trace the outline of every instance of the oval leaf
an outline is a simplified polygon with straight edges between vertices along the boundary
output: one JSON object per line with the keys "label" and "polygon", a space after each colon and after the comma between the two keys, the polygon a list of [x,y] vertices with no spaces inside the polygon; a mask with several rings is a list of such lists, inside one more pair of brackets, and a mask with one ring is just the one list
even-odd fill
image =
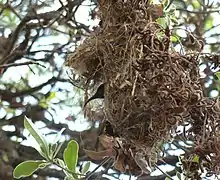
{"label": "oval leaf", "polygon": [[82,173],[83,174],[84,174],[89,170],[91,162],[90,161],[86,162],[87,163],[83,166]]}
{"label": "oval leaf", "polygon": [[13,173],[13,177],[17,179],[22,177],[26,177],[31,175],[37,170],[42,167],[45,167],[45,163],[46,162],[42,161],[38,160],[40,161],[26,161],[21,163],[15,168]]}
{"label": "oval leaf", "polygon": [[75,172],[76,166],[78,159],[78,148],[79,150],[78,143],[76,141],[72,140],[68,143],[66,150],[65,148],[63,155],[64,161],[65,162],[67,166],[70,171]]}

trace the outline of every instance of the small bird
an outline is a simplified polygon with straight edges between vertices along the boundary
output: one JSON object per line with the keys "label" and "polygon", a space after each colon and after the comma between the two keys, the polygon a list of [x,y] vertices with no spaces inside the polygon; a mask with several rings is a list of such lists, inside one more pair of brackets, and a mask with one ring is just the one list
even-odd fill
{"label": "small bird", "polygon": [[85,102],[84,107],[84,109],[86,105],[92,100],[99,98],[104,98],[104,84],[101,84],[98,88],[95,94]]}

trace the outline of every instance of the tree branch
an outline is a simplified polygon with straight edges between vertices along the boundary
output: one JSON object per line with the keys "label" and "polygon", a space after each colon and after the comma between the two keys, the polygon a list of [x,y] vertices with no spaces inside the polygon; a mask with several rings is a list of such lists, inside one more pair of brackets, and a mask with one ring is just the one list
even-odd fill
{"label": "tree branch", "polygon": [[47,67],[37,62],[31,61],[26,61],[28,62],[16,63],[12,63],[1,65],[0,64],[0,69],[5,68],[15,67],[18,66],[29,65],[33,64],[38,65],[44,68],[45,68]]}

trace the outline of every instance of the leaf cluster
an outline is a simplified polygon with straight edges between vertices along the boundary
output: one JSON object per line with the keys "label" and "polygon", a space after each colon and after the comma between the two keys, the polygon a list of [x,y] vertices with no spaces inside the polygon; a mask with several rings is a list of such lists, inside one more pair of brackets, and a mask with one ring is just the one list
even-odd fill
{"label": "leaf cluster", "polygon": [[86,176],[85,175],[89,169],[90,165],[90,162],[85,163],[85,164],[80,172],[76,169],[77,164],[78,160],[78,154],[79,146],[77,142],[73,140],[70,141],[65,149],[63,153],[63,159],[58,158],[56,157],[61,148],[61,147],[63,143],[60,143],[60,139],[62,134],[65,129],[63,129],[58,133],[57,134],[53,142],[54,143],[48,143],[44,135],[37,129],[31,120],[25,117],[24,121],[24,125],[27,130],[37,143],[38,144],[34,147],[44,159],[45,160],[31,160],[25,161],[19,164],[14,170],[13,174],[14,178],[18,179],[24,177],[30,176],[39,169],[42,169],[47,167],[51,165],[55,165],[60,168],[62,169],[65,174],[65,179],[68,180],[76,180],[81,179]]}

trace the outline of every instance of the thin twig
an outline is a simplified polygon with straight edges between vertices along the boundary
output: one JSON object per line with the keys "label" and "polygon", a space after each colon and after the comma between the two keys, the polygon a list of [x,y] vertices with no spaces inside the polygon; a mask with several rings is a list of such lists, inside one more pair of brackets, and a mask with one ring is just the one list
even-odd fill
{"label": "thin twig", "polygon": [[35,64],[40,66],[44,68],[45,68],[47,67],[37,62],[31,61],[26,61],[28,62],[16,63],[12,63],[1,65],[0,64],[0,69],[13,67],[27,65]]}
{"label": "thin twig", "polygon": [[165,172],[161,169],[160,170],[159,166],[155,165],[155,167],[165,175],[167,175],[165,176],[171,179],[169,180],[174,180],[169,174]]}
{"label": "thin twig", "polygon": [[191,11],[186,9],[178,8],[175,10],[184,11],[188,13],[200,14],[204,14],[217,13],[215,12],[220,13],[220,10],[216,10],[204,11]]}
{"label": "thin twig", "polygon": [[95,169],[88,174],[88,176],[86,176],[86,180],[87,180],[92,176],[95,171],[105,164],[111,159],[112,159],[112,157],[108,157],[104,159]]}

